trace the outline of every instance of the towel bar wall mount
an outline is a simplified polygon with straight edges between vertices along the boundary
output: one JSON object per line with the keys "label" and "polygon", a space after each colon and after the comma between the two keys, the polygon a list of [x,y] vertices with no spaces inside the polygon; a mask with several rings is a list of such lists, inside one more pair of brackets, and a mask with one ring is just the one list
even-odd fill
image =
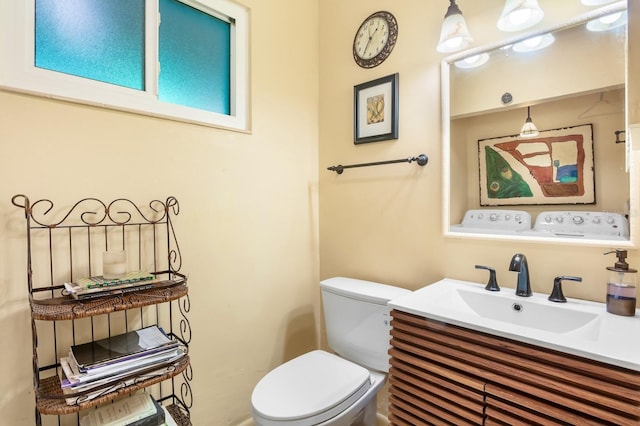
{"label": "towel bar wall mount", "polygon": [[391,160],[375,162],[346,165],[329,166],[327,170],[333,171],[340,175],[343,173],[344,169],[362,167],[382,165],[398,163],[409,163],[416,162],[420,166],[425,166],[428,162],[428,157],[424,154],[417,155],[419,156],[395,160]]}

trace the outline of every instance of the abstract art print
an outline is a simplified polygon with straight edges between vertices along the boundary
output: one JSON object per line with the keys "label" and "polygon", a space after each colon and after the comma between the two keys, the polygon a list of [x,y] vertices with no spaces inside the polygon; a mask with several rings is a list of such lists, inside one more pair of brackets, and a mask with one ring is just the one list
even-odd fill
{"label": "abstract art print", "polygon": [[593,140],[592,124],[550,130],[541,131],[537,137],[527,138],[511,136],[478,140],[480,201],[480,206],[519,205],[581,204],[595,204]]}
{"label": "abstract art print", "polygon": [[398,72],[388,76],[354,86],[354,143],[358,144],[388,140],[398,139]]}

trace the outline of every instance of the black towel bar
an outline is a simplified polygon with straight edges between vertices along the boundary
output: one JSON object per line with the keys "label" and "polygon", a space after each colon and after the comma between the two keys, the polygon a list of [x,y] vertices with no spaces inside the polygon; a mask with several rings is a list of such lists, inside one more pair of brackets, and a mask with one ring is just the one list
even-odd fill
{"label": "black towel bar", "polygon": [[349,165],[344,165],[331,166],[326,169],[336,172],[338,174],[343,174],[344,169],[351,168],[373,166],[389,164],[400,163],[411,163],[415,161],[420,166],[425,166],[428,162],[428,158],[425,154],[421,154],[416,157],[410,157],[402,159],[376,162],[365,163]]}

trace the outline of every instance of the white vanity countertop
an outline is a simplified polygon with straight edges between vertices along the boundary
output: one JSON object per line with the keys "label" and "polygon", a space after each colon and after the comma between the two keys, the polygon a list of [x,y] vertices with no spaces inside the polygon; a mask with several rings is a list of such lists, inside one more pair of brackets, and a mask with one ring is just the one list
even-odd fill
{"label": "white vanity countertop", "polygon": [[[535,293],[530,297],[517,297],[513,288],[502,288],[500,292],[487,292],[482,284],[445,278],[435,283],[393,300],[388,304],[391,308],[451,324],[551,349],[634,370],[640,371],[640,311],[636,311],[636,316],[628,317],[606,313],[606,304],[569,298],[566,303],[550,302],[546,294]],[[514,303],[519,305],[514,309]]]}

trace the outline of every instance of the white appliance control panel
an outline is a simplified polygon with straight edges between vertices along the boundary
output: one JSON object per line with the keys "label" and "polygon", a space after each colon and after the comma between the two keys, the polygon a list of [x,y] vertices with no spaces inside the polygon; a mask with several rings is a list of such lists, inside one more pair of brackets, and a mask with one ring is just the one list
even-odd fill
{"label": "white appliance control panel", "polygon": [[538,213],[533,230],[559,236],[570,236],[592,238],[605,238],[614,237],[629,238],[629,229],[627,219],[622,215],[617,213],[603,212],[575,211],[550,211]]}
{"label": "white appliance control panel", "polygon": [[531,230],[531,215],[527,212],[518,210],[482,209],[476,210],[468,210],[465,214],[461,224],[450,226],[451,230],[455,232],[488,232],[495,231],[499,233],[503,233],[518,232],[526,230]]}

